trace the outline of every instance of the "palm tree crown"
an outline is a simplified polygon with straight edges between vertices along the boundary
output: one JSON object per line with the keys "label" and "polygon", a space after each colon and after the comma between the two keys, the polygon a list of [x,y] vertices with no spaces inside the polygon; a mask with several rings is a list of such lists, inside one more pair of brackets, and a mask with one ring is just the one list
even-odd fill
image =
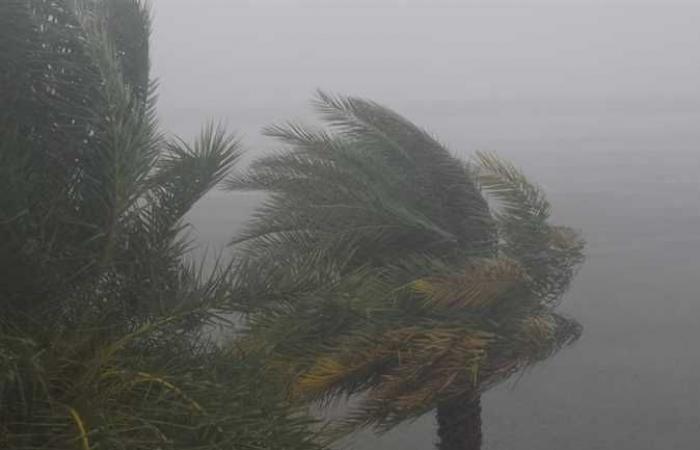
{"label": "palm tree crown", "polygon": [[291,391],[300,397],[325,401],[347,395],[362,394],[345,418],[349,427],[371,425],[386,429],[431,410],[454,398],[473,398],[487,388],[555,352],[579,337],[580,325],[554,311],[582,259],[583,241],[571,229],[549,225],[550,206],[541,190],[511,164],[491,154],[479,154],[473,162],[462,161],[424,131],[391,110],[370,101],[319,94],[314,104],[328,127],[316,130],[293,124],[268,128],[266,132],[287,146],[283,151],[263,158],[228,182],[231,189],[265,190],[270,194],[254,219],[233,242],[239,251],[236,291],[256,302],[238,306],[249,314],[251,338],[263,343],[292,379]]}

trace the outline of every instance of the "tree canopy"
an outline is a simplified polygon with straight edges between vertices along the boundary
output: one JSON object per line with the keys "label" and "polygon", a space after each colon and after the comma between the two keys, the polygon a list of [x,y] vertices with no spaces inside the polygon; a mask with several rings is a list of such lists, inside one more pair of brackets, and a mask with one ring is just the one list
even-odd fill
{"label": "tree canopy", "polygon": [[291,124],[267,128],[267,134],[278,139],[285,148],[259,160],[227,181],[230,189],[265,190],[269,196],[252,221],[232,242],[239,253],[234,290],[255,303],[238,305],[249,316],[251,339],[260,341],[270,354],[276,371],[287,367],[291,391],[300,398],[327,401],[359,393],[359,398],[344,419],[349,427],[373,425],[383,430],[432,410],[442,402],[465,395],[478,396],[480,392],[545,358],[578,338],[581,325],[555,310],[583,258],[583,242],[572,229],[549,224],[550,206],[540,188],[528,180],[516,167],[492,154],[479,153],[472,161],[463,161],[449,152],[438,140],[388,108],[367,100],[350,97],[336,97],[320,92],[314,103],[326,127],[314,128]]}
{"label": "tree canopy", "polygon": [[228,287],[228,270],[222,266],[209,271],[188,259],[187,212],[207,192],[219,184],[242,153],[238,141],[219,127],[207,125],[193,144],[165,136],[158,129],[155,110],[155,86],[150,79],[148,58],[149,12],[144,2],[133,0],[5,0],[0,3],[0,265],[3,270],[0,295],[0,447],[18,449],[216,449],[233,447],[245,449],[320,449],[308,415],[290,404],[275,384],[262,377],[260,358],[233,345],[219,346],[203,328],[215,321]]}

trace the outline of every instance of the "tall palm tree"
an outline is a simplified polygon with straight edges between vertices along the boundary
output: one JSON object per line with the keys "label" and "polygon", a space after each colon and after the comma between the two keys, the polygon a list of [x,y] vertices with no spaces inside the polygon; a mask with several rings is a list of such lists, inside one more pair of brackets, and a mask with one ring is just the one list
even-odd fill
{"label": "tall palm tree", "polygon": [[135,0],[2,0],[0,8],[0,276],[0,449],[219,449],[234,446],[244,449],[316,449],[307,417],[289,404],[275,385],[260,378],[260,359],[253,355],[216,345],[203,329],[216,318],[216,308],[223,298],[228,275],[224,267],[208,275],[200,266],[187,262],[186,214],[197,200],[220,182],[241,154],[238,143],[221,129],[208,125],[193,145],[162,136],[156,125],[154,91],[148,72],[149,15],[145,3]]}
{"label": "tall palm tree", "polygon": [[357,396],[343,420],[341,430],[371,425],[383,430],[436,409],[440,450],[474,450],[481,446],[480,395],[484,390],[541,360],[578,338],[581,329],[577,322],[554,311],[582,259],[583,243],[573,230],[549,224],[550,206],[541,190],[511,164],[491,154],[478,154],[475,161],[465,162],[454,156],[437,140],[396,113],[371,101],[319,94],[315,104],[327,129],[308,128],[295,124],[271,127],[265,132],[286,144],[285,150],[254,162],[250,169],[229,180],[229,188],[267,191],[268,197],[254,219],[233,242],[239,253],[234,291],[252,302],[237,305],[249,316],[250,339],[269,351],[275,372],[287,374],[294,396],[325,402],[345,396]]}

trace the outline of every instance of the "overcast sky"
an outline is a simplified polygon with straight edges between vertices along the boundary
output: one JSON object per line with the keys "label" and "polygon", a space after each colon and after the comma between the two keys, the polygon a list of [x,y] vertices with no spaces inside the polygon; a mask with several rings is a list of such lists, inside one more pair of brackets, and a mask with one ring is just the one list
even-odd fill
{"label": "overcast sky", "polygon": [[220,117],[249,134],[257,134],[257,125],[277,120],[304,109],[315,88],[369,97],[403,110],[479,100],[483,102],[568,100],[594,102],[614,99],[631,100],[696,101],[700,96],[700,2],[597,0],[516,1],[362,0],[293,1],[289,0],[152,0],[154,12],[153,55],[154,73],[161,81],[161,111],[165,127],[189,135],[203,119]]}

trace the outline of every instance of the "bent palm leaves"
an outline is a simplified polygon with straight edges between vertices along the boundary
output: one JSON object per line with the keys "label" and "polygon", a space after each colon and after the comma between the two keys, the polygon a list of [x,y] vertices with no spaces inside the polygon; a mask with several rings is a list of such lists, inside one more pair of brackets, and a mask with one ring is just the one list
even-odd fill
{"label": "bent palm leaves", "polygon": [[336,98],[320,92],[315,104],[328,128],[318,131],[293,124],[268,128],[267,134],[279,139],[287,149],[256,161],[249,170],[229,180],[230,189],[266,190],[270,195],[251,223],[233,242],[239,252],[238,273],[233,290],[256,302],[236,305],[249,314],[251,338],[260,340],[283,367],[291,364],[292,392],[302,397],[324,400],[362,393],[355,408],[346,417],[348,426],[377,425],[381,430],[422,414],[456,398],[479,396],[480,392],[576,340],[581,326],[553,311],[582,260],[582,242],[572,230],[549,225],[549,206],[542,192],[510,164],[491,154],[478,154],[476,161],[467,163],[450,154],[437,140],[394,112],[375,103],[357,98]]}

